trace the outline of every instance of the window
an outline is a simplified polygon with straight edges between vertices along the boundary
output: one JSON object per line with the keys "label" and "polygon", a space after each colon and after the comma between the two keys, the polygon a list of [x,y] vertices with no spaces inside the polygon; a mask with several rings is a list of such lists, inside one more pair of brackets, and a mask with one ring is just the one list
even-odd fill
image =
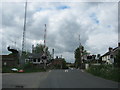
{"label": "window", "polygon": [[33,62],[36,62],[36,59],[33,59]]}
{"label": "window", "polygon": [[40,62],[40,59],[38,59],[38,62]]}
{"label": "window", "polygon": [[110,58],[113,58],[113,55],[111,55]]}

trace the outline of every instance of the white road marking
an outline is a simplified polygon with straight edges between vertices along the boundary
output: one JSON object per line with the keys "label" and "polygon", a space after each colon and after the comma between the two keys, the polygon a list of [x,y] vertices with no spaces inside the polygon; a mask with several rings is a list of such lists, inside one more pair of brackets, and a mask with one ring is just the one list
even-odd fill
{"label": "white road marking", "polygon": [[51,70],[48,71],[51,72]]}
{"label": "white road marking", "polygon": [[84,70],[81,70],[81,72],[84,72]]}
{"label": "white road marking", "polygon": [[65,72],[68,72],[68,70],[65,70]]}

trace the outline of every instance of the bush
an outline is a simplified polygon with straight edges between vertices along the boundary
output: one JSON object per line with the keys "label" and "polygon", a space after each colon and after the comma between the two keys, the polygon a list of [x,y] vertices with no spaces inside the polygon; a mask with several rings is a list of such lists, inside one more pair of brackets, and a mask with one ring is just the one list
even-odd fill
{"label": "bush", "polygon": [[32,63],[28,63],[24,65],[20,67],[21,66],[10,67],[6,66],[2,67],[2,73],[18,73],[11,70],[13,68],[17,68],[18,70],[23,69],[24,71],[24,73],[37,72],[42,72],[47,71],[43,68],[42,68],[34,66],[33,65]]}
{"label": "bush", "polygon": [[54,69],[61,69],[61,65],[57,64],[55,66],[54,64]]}
{"label": "bush", "polygon": [[103,65],[95,66],[96,65],[92,66],[86,71],[96,76],[98,76],[108,79],[120,82],[120,68],[116,68],[111,65]]}
{"label": "bush", "polygon": [[23,70],[24,69],[32,68],[33,66],[33,64],[31,63],[27,63],[23,66]]}
{"label": "bush", "polygon": [[23,71],[28,73],[31,72],[42,72],[47,71],[45,69],[41,67],[33,66],[33,64],[32,63],[28,63],[24,65],[21,69],[25,70]]}
{"label": "bush", "polygon": [[2,73],[13,73],[17,71],[13,71],[10,69],[15,68],[17,67],[4,66],[2,68]]}

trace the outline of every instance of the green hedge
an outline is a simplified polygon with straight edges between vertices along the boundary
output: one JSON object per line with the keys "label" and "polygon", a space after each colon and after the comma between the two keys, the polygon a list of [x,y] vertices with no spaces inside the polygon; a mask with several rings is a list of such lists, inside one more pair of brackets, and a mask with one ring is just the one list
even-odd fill
{"label": "green hedge", "polygon": [[20,66],[10,67],[6,66],[2,67],[2,73],[18,73],[15,71],[10,70],[13,68],[17,68],[18,70],[23,69],[25,71],[23,73],[38,72],[43,72],[47,71],[43,68],[39,68],[34,66],[30,63],[25,64],[24,66],[18,67]]}
{"label": "green hedge", "polygon": [[103,65],[95,66],[97,65],[94,65],[90,66],[90,68],[86,71],[88,72],[96,76],[97,76],[107,79],[115,81],[120,82],[120,68],[116,68],[111,65]]}

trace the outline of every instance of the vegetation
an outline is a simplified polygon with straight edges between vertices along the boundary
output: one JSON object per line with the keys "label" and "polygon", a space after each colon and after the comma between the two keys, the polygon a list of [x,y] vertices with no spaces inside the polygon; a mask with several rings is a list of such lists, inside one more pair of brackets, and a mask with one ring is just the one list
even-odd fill
{"label": "vegetation", "polygon": [[52,68],[57,69],[68,69],[68,67],[64,58],[61,58],[62,62],[61,60],[61,63],[54,65],[54,67]]}
{"label": "vegetation", "polygon": [[[44,45],[40,44],[37,44],[34,48],[33,52],[36,53],[43,53],[44,51]],[[48,50],[48,46],[46,49]]]}
{"label": "vegetation", "polygon": [[37,72],[42,72],[47,71],[43,68],[41,68],[33,66],[33,64],[32,63],[28,63],[24,65],[25,66],[19,67],[20,66],[10,67],[6,66],[2,67],[2,73],[19,73],[17,71],[13,71],[10,69],[15,68],[19,70],[24,70],[23,74],[24,73]]}
{"label": "vegetation", "polygon": [[3,66],[2,69],[2,73],[14,73],[14,71],[10,70],[13,68],[17,68],[17,66],[12,67],[8,66]]}
{"label": "vegetation", "polygon": [[115,61],[114,66],[120,68],[120,50],[118,50],[118,52],[115,58]]}
{"label": "vegetation", "polygon": [[81,67],[81,59],[80,48],[77,48],[74,53],[75,55],[75,66],[77,69],[80,65]]}
{"label": "vegetation", "polygon": [[62,64],[62,69],[68,69],[68,67],[67,67],[65,59],[63,57],[62,61],[63,59]]}
{"label": "vegetation", "polygon": [[48,51],[48,47],[44,48],[44,45],[40,44],[37,44],[34,48],[33,52],[36,53],[43,53],[45,50],[46,52],[47,53],[45,54],[50,55],[50,52]]}
{"label": "vegetation", "polygon": [[12,67],[11,67],[5,66],[7,67],[2,67],[2,73],[11,73],[12,71],[11,72]]}
{"label": "vegetation", "polygon": [[38,66],[33,66],[33,64],[32,63],[28,63],[24,65],[21,69],[25,70],[24,71],[24,73],[37,72],[42,72],[47,71],[43,68],[37,67]]}
{"label": "vegetation", "polygon": [[84,56],[85,55],[89,53],[85,50],[84,51],[84,47],[82,46],[80,47],[79,47],[74,51],[75,57],[75,67],[78,68],[82,67],[81,60],[81,52]]}
{"label": "vegetation", "polygon": [[99,76],[103,78],[115,81],[120,82],[120,68],[116,68],[111,65],[97,65],[99,66],[95,65],[91,65],[93,66],[89,66],[91,67],[86,71],[96,76]]}
{"label": "vegetation", "polygon": [[23,51],[22,54],[24,58],[28,58],[28,57],[30,53],[31,52],[26,51],[28,52]]}

